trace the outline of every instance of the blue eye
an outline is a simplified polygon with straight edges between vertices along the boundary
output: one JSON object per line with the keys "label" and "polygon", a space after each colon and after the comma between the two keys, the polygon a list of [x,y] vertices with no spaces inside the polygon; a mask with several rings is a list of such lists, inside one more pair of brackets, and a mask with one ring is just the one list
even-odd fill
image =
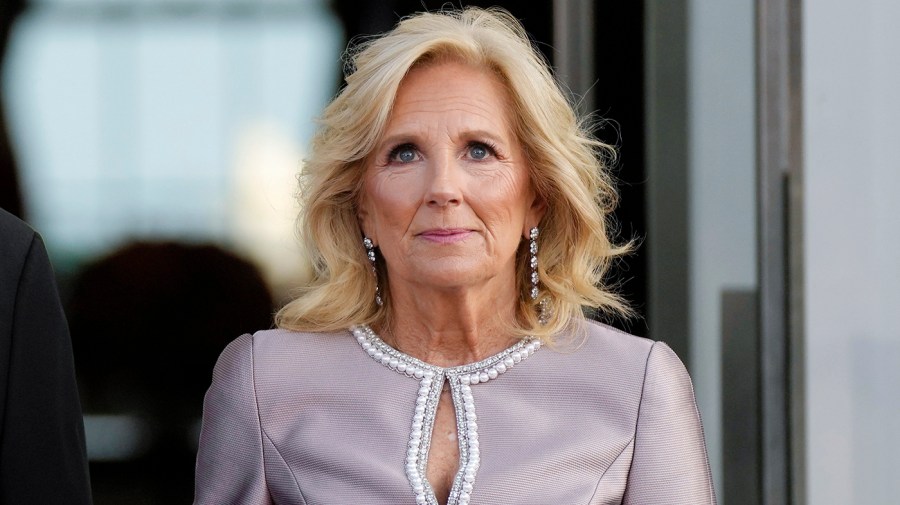
{"label": "blue eye", "polygon": [[472,159],[477,160],[484,160],[495,154],[493,147],[482,143],[476,142],[469,145],[469,155]]}
{"label": "blue eye", "polygon": [[396,161],[402,163],[409,163],[415,161],[417,158],[417,153],[415,147],[409,144],[405,144],[395,147],[390,153],[388,158],[392,161]]}

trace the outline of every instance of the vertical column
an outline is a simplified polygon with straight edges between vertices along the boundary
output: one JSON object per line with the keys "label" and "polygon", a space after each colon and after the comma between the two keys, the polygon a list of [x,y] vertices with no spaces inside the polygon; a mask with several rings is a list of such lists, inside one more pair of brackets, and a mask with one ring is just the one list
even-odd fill
{"label": "vertical column", "polygon": [[566,83],[571,91],[581,98],[578,102],[580,113],[592,112],[596,104],[591,89],[595,77],[594,63],[594,2],[590,0],[553,0],[553,42],[558,52],[556,56],[556,72]]}
{"label": "vertical column", "polygon": [[[801,382],[802,322],[801,271],[798,264],[802,247],[799,212],[801,195],[799,190],[802,163],[801,116],[801,41],[799,21],[800,0],[762,0],[757,3],[758,171],[759,307],[761,467],[762,503],[766,505],[784,504],[802,501],[802,489],[794,474],[801,463],[800,452],[792,448],[802,440],[798,433],[802,388]],[[797,494],[791,495],[795,485]]]}

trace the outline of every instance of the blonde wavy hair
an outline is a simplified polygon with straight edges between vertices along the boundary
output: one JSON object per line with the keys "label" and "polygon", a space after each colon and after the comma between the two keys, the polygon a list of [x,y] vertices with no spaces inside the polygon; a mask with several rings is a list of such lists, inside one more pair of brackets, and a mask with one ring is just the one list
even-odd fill
{"label": "blonde wavy hair", "polygon": [[[603,283],[612,260],[629,250],[631,244],[617,245],[612,242],[610,216],[618,198],[606,163],[614,158],[614,149],[593,137],[584,118],[579,119],[539,51],[533,45],[520,22],[503,9],[470,8],[421,13],[402,19],[394,29],[381,36],[352,44],[345,54],[345,86],[324,111],[300,176],[298,232],[312,270],[312,279],[276,315],[277,326],[298,331],[335,331],[357,324],[388,325],[391,313],[390,285],[386,267],[380,254],[376,264],[384,306],[375,304],[376,280],[363,247],[357,212],[366,161],[386,127],[397,91],[405,75],[414,67],[442,61],[457,61],[493,72],[507,88],[513,104],[513,124],[526,153],[532,184],[548,205],[540,226],[539,249],[540,300],[534,301],[530,296],[527,241],[517,252],[517,276],[520,295],[512,333],[547,339],[584,321],[586,307],[610,315],[631,314],[623,300]],[[540,303],[550,317],[543,324],[539,321]]]}

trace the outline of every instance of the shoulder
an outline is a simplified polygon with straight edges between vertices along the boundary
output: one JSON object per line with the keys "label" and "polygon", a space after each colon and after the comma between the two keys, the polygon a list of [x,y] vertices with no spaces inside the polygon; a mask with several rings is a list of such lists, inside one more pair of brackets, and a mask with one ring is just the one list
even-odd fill
{"label": "shoulder", "polygon": [[[17,310],[43,307],[44,302],[58,301],[52,267],[39,234],[24,222],[0,208],[0,333],[5,335],[12,331],[12,321]],[[31,304],[21,305],[18,301],[25,296],[32,296]],[[30,325],[37,324],[32,317],[26,324]],[[35,300],[40,301],[38,305],[33,304]]]}
{"label": "shoulder", "polygon": [[634,356],[635,358],[648,355],[655,342],[650,339],[633,335],[608,325],[592,320],[586,320],[583,331],[584,339],[583,346],[596,352],[614,353]]}
{"label": "shoulder", "polygon": [[[0,208],[0,263],[4,272],[19,272],[36,238],[39,238],[38,234],[26,223],[4,210]],[[0,286],[6,283],[0,281]]]}
{"label": "shoulder", "polygon": [[352,353],[348,352],[357,342],[350,337],[349,331],[326,333],[308,332],[297,332],[281,329],[270,329],[242,335],[228,344],[221,354],[214,373],[219,373],[219,369],[245,368],[253,371],[253,375],[258,379],[260,375],[289,370],[299,371],[317,368],[321,366],[335,365]]}
{"label": "shoulder", "polygon": [[622,391],[629,391],[640,397],[649,381],[664,380],[668,377],[676,377],[680,383],[688,377],[681,362],[669,346],[662,342],[632,335],[607,325],[593,321],[587,321],[581,330],[560,338],[557,343],[551,345],[552,352],[546,354],[548,360],[553,362],[570,377],[581,376],[585,382],[594,382]]}
{"label": "shoulder", "polygon": [[629,374],[642,374],[650,353],[656,343],[652,340],[632,335],[616,328],[591,320],[587,320],[578,328],[567,334],[561,335],[549,347],[562,356],[567,356],[566,360],[572,362],[585,362],[594,368],[599,366],[605,369],[612,369],[622,372],[628,371]]}
{"label": "shoulder", "polygon": [[249,337],[251,341],[255,360],[263,362],[274,360],[280,361],[289,360],[294,361],[321,360],[355,345],[356,341],[350,337],[349,330],[333,332],[299,332],[282,329],[271,329],[256,332]]}
{"label": "shoulder", "polygon": [[[20,219],[1,208],[0,209],[0,235],[6,239],[10,238],[30,241],[35,234],[34,230],[30,226]],[[3,242],[8,245],[10,242]]]}
{"label": "shoulder", "polygon": [[626,361],[644,365],[660,365],[668,367],[683,367],[679,358],[665,342],[632,335],[616,328],[594,321],[586,321],[586,334],[582,346],[588,353]]}
{"label": "shoulder", "polygon": [[[290,419],[300,411],[315,407],[321,398],[345,398],[373,379],[369,374],[373,362],[348,331],[329,333],[306,333],[275,329],[243,335],[232,341],[221,354],[213,372],[210,398],[213,405],[217,402],[228,405],[243,405],[254,411],[263,425],[274,426],[284,419]],[[379,365],[378,369],[388,370]]]}
{"label": "shoulder", "polygon": [[583,346],[586,355],[592,356],[605,367],[612,367],[623,382],[632,384],[640,390],[642,401],[661,402],[681,401],[687,404],[693,404],[694,400],[693,384],[683,363],[677,355],[665,342],[634,336],[603,324],[594,322],[588,322],[588,333]]}

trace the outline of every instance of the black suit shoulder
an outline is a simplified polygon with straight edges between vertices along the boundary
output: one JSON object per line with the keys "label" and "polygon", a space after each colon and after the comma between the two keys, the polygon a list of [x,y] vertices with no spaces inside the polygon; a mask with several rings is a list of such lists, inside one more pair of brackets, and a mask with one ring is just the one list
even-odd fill
{"label": "black suit shoulder", "polygon": [[71,343],[52,268],[40,235],[20,220],[0,209],[0,504],[90,504],[91,500],[81,411],[75,378]]}
{"label": "black suit shoulder", "polygon": [[[10,351],[16,302],[26,261],[38,235],[34,230],[21,220],[4,210],[0,208],[0,371],[6,371],[9,365]],[[2,416],[6,387],[6,374],[0,374],[0,420]]]}
{"label": "black suit shoulder", "polygon": [[4,318],[6,314],[2,309],[7,308],[1,303],[7,301],[5,297],[12,297],[15,293],[13,286],[18,286],[18,279],[21,274],[25,260],[35,240],[38,236],[34,230],[25,223],[3,209],[0,209],[0,313]]}

